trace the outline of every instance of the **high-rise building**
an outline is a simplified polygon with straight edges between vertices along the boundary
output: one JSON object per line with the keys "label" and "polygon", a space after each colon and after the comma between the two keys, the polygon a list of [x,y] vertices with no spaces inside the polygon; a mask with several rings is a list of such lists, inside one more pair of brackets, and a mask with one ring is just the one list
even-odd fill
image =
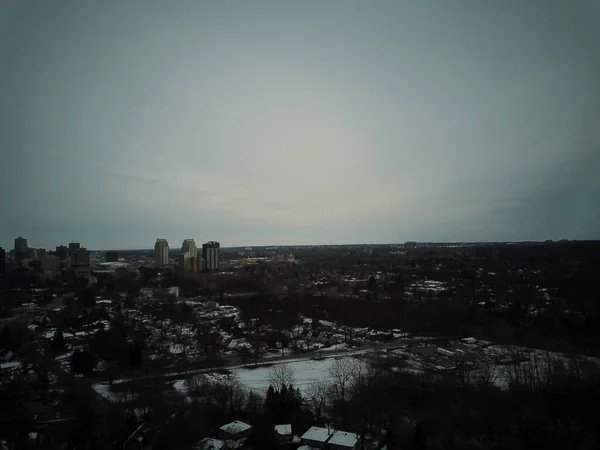
{"label": "high-rise building", "polygon": [[69,258],[69,248],[63,245],[61,245],[56,247],[56,255],[61,261],[66,260]]}
{"label": "high-rise building", "polygon": [[40,248],[36,248],[38,249],[35,249],[35,259],[39,261],[44,261],[45,257],[46,257],[47,253],[46,249]]}
{"label": "high-rise building", "polygon": [[28,257],[28,248],[27,239],[22,237],[17,237],[14,241],[14,248],[15,258],[18,259],[27,259]]}
{"label": "high-rise building", "polygon": [[71,257],[70,255],[71,268],[78,269],[82,269],[89,268],[90,264],[90,252],[86,248],[82,247],[77,243],[77,247],[70,248]]}
{"label": "high-rise building", "polygon": [[105,254],[105,261],[108,262],[118,262],[119,258],[119,255],[117,251],[107,251]]}
{"label": "high-rise building", "polygon": [[185,239],[182,244],[181,251],[181,253],[190,253],[191,256],[197,256],[197,248],[194,239]]}
{"label": "high-rise building", "polygon": [[154,249],[155,267],[164,267],[168,266],[169,262],[169,246],[166,239],[157,238]]}
{"label": "high-rise building", "polygon": [[202,254],[204,261],[205,269],[210,271],[219,269],[220,243],[213,240],[203,244],[202,250],[203,248]]}
{"label": "high-rise building", "polygon": [[6,252],[1,246],[0,249],[0,274],[2,274],[5,272],[6,268]]}
{"label": "high-rise building", "polygon": [[80,243],[72,242],[70,242],[68,247],[69,249],[69,255],[72,256],[75,252],[81,248]]}
{"label": "high-rise building", "polygon": [[48,254],[48,256],[47,254],[42,262],[42,270],[45,272],[50,272],[55,273],[59,271],[60,269],[61,262],[60,258],[56,255]]}
{"label": "high-rise building", "polygon": [[178,255],[178,265],[180,272],[184,273],[188,273],[194,271],[194,259],[198,257],[192,256],[189,252],[185,252]]}
{"label": "high-rise building", "polygon": [[38,260],[37,251],[39,249],[33,248],[28,248],[27,253],[28,254],[27,258],[30,260]]}

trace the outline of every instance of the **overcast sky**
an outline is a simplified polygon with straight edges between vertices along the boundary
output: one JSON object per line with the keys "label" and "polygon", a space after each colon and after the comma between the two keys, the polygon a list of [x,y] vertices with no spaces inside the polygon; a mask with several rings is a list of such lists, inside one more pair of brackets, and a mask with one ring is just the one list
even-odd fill
{"label": "overcast sky", "polygon": [[218,239],[222,246],[327,243],[389,243],[409,241],[600,239],[600,3],[594,0],[310,1],[43,1],[0,1],[0,245],[11,249],[16,235],[27,237],[31,246],[49,248],[74,240],[91,249],[153,247],[156,237],[166,237],[173,248],[190,236],[198,243]]}

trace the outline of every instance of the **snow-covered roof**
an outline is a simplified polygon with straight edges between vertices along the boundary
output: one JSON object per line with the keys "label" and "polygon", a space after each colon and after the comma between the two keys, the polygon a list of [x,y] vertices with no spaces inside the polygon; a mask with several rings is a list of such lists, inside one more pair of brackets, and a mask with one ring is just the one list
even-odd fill
{"label": "snow-covered roof", "polygon": [[222,426],[220,428],[221,430],[233,435],[243,432],[251,428],[251,425],[236,420],[236,421],[230,423]]}
{"label": "snow-covered roof", "polygon": [[10,371],[15,370],[21,367],[22,365],[22,363],[18,361],[12,361],[14,362],[1,363],[0,365],[0,369],[3,370],[8,370]]}
{"label": "snow-covered roof", "polygon": [[222,441],[217,439],[211,438],[204,438],[196,444],[195,449],[200,450],[220,450],[225,447],[225,443]]}
{"label": "snow-covered roof", "polygon": [[358,440],[358,436],[354,433],[342,431],[335,431],[329,440],[328,443],[333,445],[342,446],[350,448],[354,447]]}
{"label": "snow-covered roof", "polygon": [[437,352],[442,355],[447,356],[454,356],[454,353],[450,351],[446,350],[442,348],[437,348]]}
{"label": "snow-covered roof", "polygon": [[313,426],[303,434],[301,438],[305,440],[309,440],[317,442],[326,442],[328,438],[334,431],[330,429]]}
{"label": "snow-covered roof", "polygon": [[278,434],[283,436],[290,435],[291,435],[292,431],[292,429],[291,424],[282,424],[278,425],[275,425],[274,429]]}

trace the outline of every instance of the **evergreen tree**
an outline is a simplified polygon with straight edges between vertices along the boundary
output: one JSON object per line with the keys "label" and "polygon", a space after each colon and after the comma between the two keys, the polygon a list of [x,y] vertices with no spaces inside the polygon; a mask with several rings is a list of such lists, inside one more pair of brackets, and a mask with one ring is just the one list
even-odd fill
{"label": "evergreen tree", "polygon": [[275,390],[272,385],[269,385],[265,401],[265,408],[274,415],[276,412],[276,400],[277,402]]}
{"label": "evergreen tree", "polygon": [[54,334],[53,338],[51,342],[51,347],[55,350],[62,350],[65,348],[66,342],[62,332],[57,330]]}

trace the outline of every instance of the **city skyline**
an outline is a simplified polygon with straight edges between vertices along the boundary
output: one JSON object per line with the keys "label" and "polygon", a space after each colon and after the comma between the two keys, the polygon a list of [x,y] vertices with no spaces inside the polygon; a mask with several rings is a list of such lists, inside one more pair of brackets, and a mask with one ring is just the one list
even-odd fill
{"label": "city skyline", "polygon": [[596,2],[543,0],[494,2],[386,2],[334,1],[322,3],[260,1],[230,5],[220,3],[139,1],[94,3],[7,1],[0,6],[0,57],[4,63],[0,79],[0,150],[4,169],[0,178],[0,246],[11,249],[14,236],[28,237],[32,246],[50,248],[74,238],[91,249],[145,249],[161,234],[177,245],[189,236],[206,236],[234,246],[366,243],[518,241],[557,239],[600,239],[600,178],[596,173],[600,163],[600,92],[597,87],[600,76],[600,8]]}

